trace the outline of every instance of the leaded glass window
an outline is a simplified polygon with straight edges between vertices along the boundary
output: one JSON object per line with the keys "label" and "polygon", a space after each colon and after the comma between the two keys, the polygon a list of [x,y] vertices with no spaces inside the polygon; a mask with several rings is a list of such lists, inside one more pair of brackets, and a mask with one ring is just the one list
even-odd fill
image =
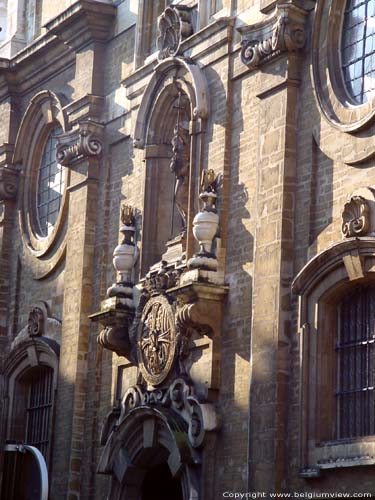
{"label": "leaded glass window", "polygon": [[44,149],[38,173],[37,190],[37,219],[39,228],[39,232],[41,236],[45,237],[49,235],[55,226],[60,210],[64,188],[64,174],[63,167],[56,161],[56,149],[57,141],[56,136],[63,132],[60,127],[56,127],[49,135]]}
{"label": "leaded glass window", "polygon": [[342,37],[342,65],[345,84],[351,96],[357,104],[362,104],[370,100],[375,93],[375,0],[348,0],[346,6],[344,18]]}
{"label": "leaded glass window", "polygon": [[338,368],[337,373],[338,377],[336,394],[337,400],[337,435],[338,439],[358,437],[375,434],[375,401],[374,396],[375,374],[374,352],[375,340],[375,285],[357,288],[343,299],[338,306],[338,335],[337,352]]}

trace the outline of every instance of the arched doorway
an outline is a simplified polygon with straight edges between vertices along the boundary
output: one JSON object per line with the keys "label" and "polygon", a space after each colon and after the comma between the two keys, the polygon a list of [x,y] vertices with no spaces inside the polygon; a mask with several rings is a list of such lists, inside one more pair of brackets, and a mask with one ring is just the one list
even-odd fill
{"label": "arched doorway", "polygon": [[173,477],[166,461],[147,471],[143,481],[141,496],[142,500],[183,500],[182,488],[179,480]]}
{"label": "arched doorway", "polygon": [[180,416],[171,410],[160,406],[153,408],[146,406],[142,406],[129,410],[127,414],[119,419],[117,425],[109,435],[98,467],[98,472],[113,475],[108,499],[116,500],[199,500],[199,476],[200,470],[198,456],[189,443],[188,432],[188,426]]}

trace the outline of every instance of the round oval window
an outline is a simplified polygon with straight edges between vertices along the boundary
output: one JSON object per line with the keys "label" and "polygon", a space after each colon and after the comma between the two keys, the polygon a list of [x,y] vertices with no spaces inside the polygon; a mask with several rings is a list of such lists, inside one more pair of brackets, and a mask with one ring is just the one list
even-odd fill
{"label": "round oval window", "polygon": [[38,171],[36,199],[36,209],[37,231],[41,237],[46,237],[50,235],[54,228],[59,215],[64,189],[64,168],[56,161],[56,149],[57,143],[56,136],[62,133],[61,127],[56,127],[49,135],[45,144],[41,160]]}
{"label": "round oval window", "polygon": [[341,49],[342,67],[345,84],[348,92],[355,104],[363,104],[370,100],[375,94],[375,0],[347,0],[343,23]]}

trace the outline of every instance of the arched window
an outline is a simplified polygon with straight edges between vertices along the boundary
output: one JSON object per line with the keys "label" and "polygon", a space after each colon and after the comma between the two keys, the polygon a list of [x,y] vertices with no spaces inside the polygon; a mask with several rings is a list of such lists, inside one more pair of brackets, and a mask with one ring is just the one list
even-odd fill
{"label": "arched window", "polygon": [[54,373],[52,367],[41,365],[29,369],[18,378],[15,383],[12,417],[12,425],[9,438],[11,440],[34,446],[39,449],[47,461],[50,438],[50,434],[52,413],[53,391],[53,381]]}
{"label": "arched window", "polygon": [[372,271],[374,259],[374,242],[368,238],[349,238],[330,247],[310,260],[294,280],[293,290],[300,295],[300,311],[299,316],[301,331],[301,476],[314,478],[321,470],[375,464],[375,460],[371,451],[375,432],[375,275]]}
{"label": "arched window", "polygon": [[342,66],[345,84],[350,95],[357,104],[362,104],[368,101],[375,94],[375,0],[347,0],[346,8],[344,16],[342,35]]}
{"label": "arched window", "polygon": [[38,448],[44,457],[47,465],[51,463],[53,418],[55,397],[57,385],[59,345],[51,339],[40,337],[32,337],[16,345],[9,354],[5,369],[5,376],[8,381],[8,396],[6,403],[7,422],[5,440],[25,444]]}
{"label": "arched window", "polygon": [[45,145],[38,171],[37,190],[37,198],[36,202],[37,208],[37,219],[40,236],[45,237],[51,233],[56,223],[60,210],[64,189],[64,174],[63,167],[57,162],[56,155],[56,144],[57,146],[56,136],[62,133],[61,127],[56,127],[49,135]]}

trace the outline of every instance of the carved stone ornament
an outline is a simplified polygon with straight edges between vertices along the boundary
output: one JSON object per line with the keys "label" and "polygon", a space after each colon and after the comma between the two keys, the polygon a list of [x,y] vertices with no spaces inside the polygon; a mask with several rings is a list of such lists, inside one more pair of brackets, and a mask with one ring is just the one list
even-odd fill
{"label": "carved stone ornament", "polygon": [[202,445],[207,431],[214,431],[220,429],[220,420],[214,407],[212,404],[199,402],[195,396],[193,387],[182,378],[176,378],[168,388],[160,389],[153,391],[146,390],[139,385],[129,388],[122,399],[120,421],[128,414],[128,412],[141,405],[156,406],[161,405],[172,410],[183,418],[188,423],[188,435],[190,443],[193,448],[197,448]]}
{"label": "carved stone ornament", "polygon": [[370,209],[368,201],[362,196],[354,195],[350,199],[344,206],[344,210],[342,214],[342,232],[345,237],[363,236],[367,234],[370,224]]}
{"label": "carved stone ornament", "polygon": [[207,169],[202,172],[201,189],[200,198],[203,202],[203,206],[201,210],[195,217],[193,221],[193,234],[199,245],[200,249],[198,253],[193,258],[188,261],[188,268],[198,268],[216,271],[218,263],[215,255],[211,250],[213,241],[218,232],[219,222],[219,218],[216,207],[217,192],[217,180],[216,175],[213,169]]}
{"label": "carved stone ornament", "polygon": [[159,35],[157,39],[158,59],[160,61],[169,57],[175,56],[179,53],[181,42],[193,33],[193,30],[191,16],[191,8],[183,5],[169,6],[165,10],[158,18],[158,27]]}
{"label": "carved stone ornament", "polygon": [[29,314],[28,321],[28,332],[29,336],[39,336],[44,334],[45,320],[45,316],[43,310],[38,306],[32,308]]}
{"label": "carved stone ornament", "polygon": [[177,334],[174,315],[171,305],[166,297],[159,295],[151,298],[147,303],[144,309],[138,329],[137,348],[139,367],[144,378],[148,383],[155,386],[160,384],[168,375],[174,361],[176,352]]}
{"label": "carved stone ornament", "polygon": [[255,69],[265,62],[285,51],[298,51],[304,47],[306,39],[305,23],[307,12],[291,3],[289,4],[279,4],[276,9],[275,13],[268,18],[262,23],[244,28],[239,30],[244,36],[241,42],[241,61],[251,69]]}
{"label": "carved stone ornament", "polygon": [[103,146],[100,137],[103,126],[97,123],[88,120],[80,123],[79,128],[61,135],[57,137],[58,144],[56,156],[58,162],[62,165],[67,166],[74,160],[80,157],[98,156],[101,154]]}
{"label": "carved stone ornament", "polygon": [[133,206],[123,205],[121,209],[121,221],[120,232],[123,236],[122,242],[114,248],[113,257],[113,264],[119,276],[119,280],[107,290],[107,296],[112,297],[114,296],[128,298],[130,307],[133,307],[132,301],[133,295],[132,291],[134,284],[132,281],[132,273],[136,257],[136,253],[134,237],[135,233],[135,219]]}
{"label": "carved stone ornament", "polygon": [[18,187],[18,175],[19,175],[18,171],[11,167],[4,165],[0,165],[0,201],[3,201],[14,198],[16,196]]}

